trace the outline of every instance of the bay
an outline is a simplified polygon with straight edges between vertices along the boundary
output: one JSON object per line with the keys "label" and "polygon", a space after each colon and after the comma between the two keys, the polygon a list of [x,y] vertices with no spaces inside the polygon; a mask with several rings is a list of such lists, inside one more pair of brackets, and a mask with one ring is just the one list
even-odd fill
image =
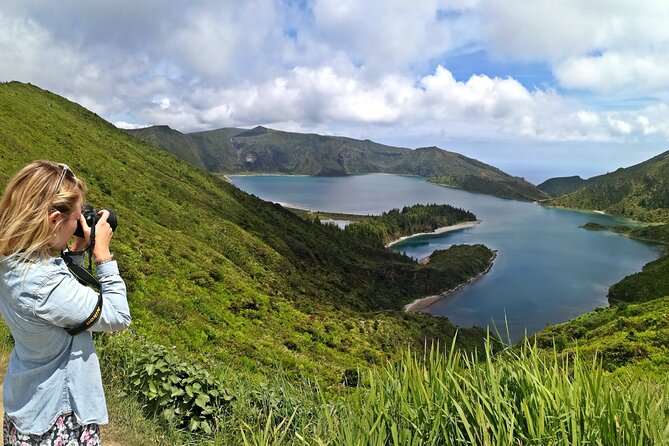
{"label": "bay", "polygon": [[607,293],[609,287],[626,276],[640,270],[643,265],[658,258],[665,248],[660,245],[631,239],[615,233],[583,230],[580,226],[590,221],[604,225],[635,224],[622,218],[593,213],[543,207],[534,203],[503,199],[427,183],[425,178],[382,174],[370,174],[342,177],[274,176],[231,176],[231,181],[236,186],[263,199],[296,207],[331,212],[377,215],[388,210],[418,203],[448,204],[474,212],[482,222],[477,226],[449,233],[411,238],[391,247],[418,260],[438,249],[445,249],[451,245],[481,243],[498,252],[490,273],[440,300],[425,310],[431,314],[445,317],[461,327],[478,326],[500,332],[506,340],[516,341],[551,324],[561,323],[599,307],[608,306]]}

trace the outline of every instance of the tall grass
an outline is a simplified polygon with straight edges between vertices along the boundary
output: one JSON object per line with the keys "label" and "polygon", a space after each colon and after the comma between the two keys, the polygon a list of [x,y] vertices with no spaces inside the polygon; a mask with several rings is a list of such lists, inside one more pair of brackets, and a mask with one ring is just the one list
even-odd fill
{"label": "tall grass", "polygon": [[[493,354],[492,341],[478,354],[467,354],[456,348],[455,342],[447,349],[432,347],[421,353],[407,349],[401,353],[399,359],[361,373],[360,386],[343,392],[321,389],[317,383],[307,379],[295,382],[288,381],[281,371],[262,384],[246,375],[240,375],[232,369],[221,370],[221,378],[236,396],[213,435],[198,436],[171,428],[156,429],[140,424],[142,431],[154,440],[152,444],[279,445],[535,445],[622,445],[669,445],[669,388],[666,382],[606,372],[597,358],[587,360],[576,353],[563,355],[541,349],[527,341],[522,347],[508,347]],[[123,384],[130,360],[121,354],[130,350],[113,351],[106,346],[101,349],[110,375],[116,375],[114,389]],[[128,407],[124,399],[110,398],[110,412]],[[131,440],[121,431],[130,444],[149,444],[146,440]],[[132,420],[121,420],[118,415],[113,418],[130,427]]]}
{"label": "tall grass", "polygon": [[556,353],[546,354],[527,343],[518,349],[508,349],[494,356],[487,349],[482,358],[463,354],[454,348],[445,352],[435,347],[423,355],[407,350],[397,362],[369,372],[366,386],[334,401],[321,400],[318,416],[314,418],[313,408],[308,409],[309,417],[303,419],[299,407],[288,417],[276,418],[271,411],[263,424],[254,426],[244,423],[240,427],[245,445],[299,444],[350,445],[669,445],[669,396],[665,386],[660,383],[629,378],[614,378],[606,375],[597,359],[585,361],[576,355],[558,357]]}

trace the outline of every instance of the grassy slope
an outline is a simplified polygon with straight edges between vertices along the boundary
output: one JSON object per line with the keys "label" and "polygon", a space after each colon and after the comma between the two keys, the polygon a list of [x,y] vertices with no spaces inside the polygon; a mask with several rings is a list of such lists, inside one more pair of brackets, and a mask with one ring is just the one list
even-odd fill
{"label": "grassy slope", "polygon": [[567,195],[547,201],[549,205],[583,209],[593,209],[605,211],[612,214],[622,215],[638,220],[652,222],[669,222],[669,152],[665,152],[655,157],[637,165],[586,180],[588,186]]}
{"label": "grassy slope", "polygon": [[580,352],[592,354],[596,352],[601,355],[605,369],[619,373],[650,373],[660,378],[666,379],[669,368],[669,296],[641,303],[621,304],[584,314],[569,322],[546,328],[536,336],[540,347],[551,348],[555,344],[560,352],[573,352],[577,347]]}
{"label": "grassy slope", "polygon": [[183,143],[185,147],[192,145],[198,146],[200,160],[213,172],[240,173],[267,173],[325,175],[332,176],[376,172],[407,174],[430,177],[435,182],[461,188],[465,190],[524,200],[537,200],[547,198],[546,194],[521,178],[513,177],[493,167],[472,159],[434,147],[413,150],[379,144],[368,140],[357,140],[350,138],[284,132],[260,127],[242,132],[237,129],[221,129],[184,135],[175,135],[173,130],[161,126],[129,131],[133,135],[161,146],[180,157],[186,150],[179,147],[185,137],[191,142]]}
{"label": "grassy slope", "polygon": [[177,131],[172,129],[167,126],[156,126],[148,128],[136,130],[137,135],[141,135],[141,139],[152,145],[159,146],[164,145],[170,148],[166,149],[180,158],[197,167],[206,170],[205,163],[197,145],[194,141]]}
{"label": "grassy slope", "polygon": [[[22,166],[35,159],[46,158],[68,163],[89,185],[88,203],[116,210],[121,224],[113,248],[129,286],[135,334],[167,345],[176,345],[182,352],[203,361],[235,363],[249,370],[280,366],[294,372],[307,369],[336,381],[344,368],[375,361],[392,354],[400,346],[410,343],[421,345],[426,337],[448,339],[456,329],[445,320],[422,315],[408,315],[398,311],[407,301],[448,288],[453,279],[435,267],[420,267],[404,256],[365,246],[333,228],[304,221],[290,212],[239,191],[235,187],[130,136],[77,105],[32,86],[13,83],[0,85],[0,178],[3,183]],[[461,334],[463,344],[476,344],[480,337],[475,331]]]}

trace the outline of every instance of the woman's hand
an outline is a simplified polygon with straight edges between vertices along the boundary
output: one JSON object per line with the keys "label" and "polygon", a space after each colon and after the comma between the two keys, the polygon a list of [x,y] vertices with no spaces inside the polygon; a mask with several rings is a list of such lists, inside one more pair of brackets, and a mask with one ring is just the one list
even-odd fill
{"label": "woman's hand", "polygon": [[[107,220],[110,212],[106,210],[102,210],[97,213],[100,217],[95,227],[95,245],[93,249],[93,257],[96,259],[104,259],[111,256],[109,248],[111,240],[113,236],[113,231]],[[84,237],[75,237],[74,241],[70,247],[70,251],[78,252],[86,250],[90,244],[90,238],[91,230],[83,214],[78,218],[83,231]]]}
{"label": "woman's hand", "polygon": [[[111,255],[109,248],[111,240],[113,236],[113,231],[109,223],[108,224],[109,211],[106,210],[102,210],[97,213],[101,216],[96,224],[95,229],[95,245],[93,248],[93,255],[94,259],[106,259],[112,256]],[[90,240],[90,227],[87,232],[85,227],[84,229],[84,234],[88,236],[88,240]]]}
{"label": "woman's hand", "polygon": [[81,226],[84,237],[80,237],[78,236],[74,237],[74,241],[69,245],[69,250],[73,252],[81,252],[86,250],[90,245],[90,234],[91,230],[87,223],[87,222],[82,212],[80,216],[78,221],[80,226]]}

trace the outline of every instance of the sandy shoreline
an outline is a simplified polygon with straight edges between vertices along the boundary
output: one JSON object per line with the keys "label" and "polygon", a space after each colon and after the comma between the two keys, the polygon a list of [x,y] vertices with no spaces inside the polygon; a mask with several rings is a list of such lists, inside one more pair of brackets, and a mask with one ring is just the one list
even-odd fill
{"label": "sandy shoreline", "polygon": [[482,277],[490,271],[493,265],[497,255],[497,251],[493,250],[493,255],[487,268],[482,272],[454,288],[439,294],[417,299],[410,303],[404,306],[404,311],[411,312],[423,311],[436,302],[450,295],[464,286],[469,284]]}
{"label": "sandy shoreline", "polygon": [[427,233],[418,233],[407,236],[402,237],[387,244],[384,246],[389,247],[395,244],[408,239],[420,236],[429,235],[435,235],[458,230],[467,228],[475,226],[481,223],[481,220],[476,220],[474,221],[470,221],[464,222],[449,226],[437,228],[435,231]]}

